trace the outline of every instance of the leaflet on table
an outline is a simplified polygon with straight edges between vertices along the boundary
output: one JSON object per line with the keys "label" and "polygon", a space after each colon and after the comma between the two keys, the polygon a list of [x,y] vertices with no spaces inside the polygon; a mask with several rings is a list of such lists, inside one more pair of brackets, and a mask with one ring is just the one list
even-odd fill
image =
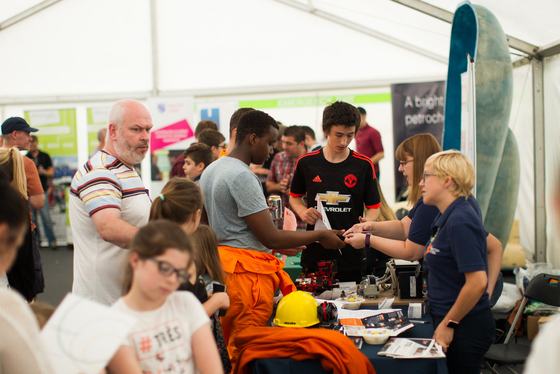
{"label": "leaflet on table", "polygon": [[434,339],[392,338],[388,340],[388,341],[378,353],[378,355],[383,356],[406,359],[414,358],[444,358],[445,355],[441,346],[436,343]]}
{"label": "leaflet on table", "polygon": [[337,305],[338,309],[338,320],[347,319],[358,319],[360,320],[364,318],[390,312],[398,311],[400,309],[385,309],[381,310],[365,309],[352,310],[348,309],[341,309],[338,305],[343,303],[341,303],[334,301],[335,305]]}
{"label": "leaflet on table", "polygon": [[[363,318],[340,318],[339,314],[340,323],[345,326],[345,333],[354,333],[359,330],[363,330],[365,328],[382,328],[391,330],[391,336],[395,336],[415,326],[405,317],[400,309],[383,311],[374,315]],[[356,326],[358,328],[353,328],[352,326]]]}

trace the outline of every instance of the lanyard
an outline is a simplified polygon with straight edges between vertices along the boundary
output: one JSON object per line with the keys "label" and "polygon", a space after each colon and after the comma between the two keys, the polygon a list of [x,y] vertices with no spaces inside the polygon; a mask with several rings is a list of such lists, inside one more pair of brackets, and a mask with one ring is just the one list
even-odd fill
{"label": "lanyard", "polygon": [[436,232],[430,239],[426,248],[425,257],[428,254],[433,246],[433,243],[439,232],[441,228],[442,227],[438,227],[437,231]]}

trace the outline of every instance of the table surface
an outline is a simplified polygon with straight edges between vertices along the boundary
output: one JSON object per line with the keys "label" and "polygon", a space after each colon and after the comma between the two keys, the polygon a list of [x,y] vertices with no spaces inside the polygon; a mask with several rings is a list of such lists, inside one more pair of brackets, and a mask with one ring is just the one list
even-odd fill
{"label": "table surface", "polygon": [[[448,374],[446,363],[445,359],[397,359],[376,355],[384,345],[370,345],[364,342],[361,351],[371,362],[377,374],[394,374],[398,373],[415,374]],[[253,363],[253,374],[259,374],[318,373],[316,374],[329,373],[322,368],[319,360],[315,360],[297,361],[289,358],[283,359],[267,359],[255,360]],[[421,319],[430,323],[426,324],[415,324],[415,327],[400,334],[398,337],[409,338],[431,338],[433,335],[433,326],[431,318],[429,314]],[[368,309],[377,309],[373,307],[365,307]],[[406,309],[402,307],[404,311],[406,314]]]}

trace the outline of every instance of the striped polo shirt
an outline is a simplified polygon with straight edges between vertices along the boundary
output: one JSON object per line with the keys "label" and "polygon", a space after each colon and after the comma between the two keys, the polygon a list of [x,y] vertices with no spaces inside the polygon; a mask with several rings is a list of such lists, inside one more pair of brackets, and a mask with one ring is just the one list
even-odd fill
{"label": "striped polo shirt", "polygon": [[121,219],[137,227],[147,224],[151,203],[148,192],[144,187],[141,179],[137,172],[125,165],[121,161],[102,151],[97,153],[77,171],[71,183],[69,211],[74,245],[74,271],[73,292],[81,296],[109,305],[118,299],[121,295],[121,285],[122,271],[126,257],[126,251],[119,247],[102,239],[93,222],[91,216],[104,209],[111,208],[120,210]]}

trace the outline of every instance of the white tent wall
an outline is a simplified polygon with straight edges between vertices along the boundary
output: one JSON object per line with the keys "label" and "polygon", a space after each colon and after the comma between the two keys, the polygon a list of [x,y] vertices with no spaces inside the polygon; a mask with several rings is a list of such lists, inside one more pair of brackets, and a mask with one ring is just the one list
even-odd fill
{"label": "white tent wall", "polygon": [[432,60],[312,15],[273,1],[251,0],[217,0],[202,2],[196,1],[166,0],[157,2],[160,79],[160,90],[169,91],[231,87],[248,87],[335,82],[354,82],[423,77],[446,74],[446,65]]}
{"label": "white tent wall", "polygon": [[527,257],[532,258],[534,253],[534,184],[533,129],[533,107],[532,84],[532,72],[531,65],[524,65],[513,70],[513,100],[509,126],[516,138],[518,144],[520,157],[520,183],[517,209],[514,217],[519,220],[520,234],[520,243],[526,251]]}
{"label": "white tent wall", "polygon": [[150,91],[152,87],[151,42],[149,0],[95,0],[65,0],[51,6],[0,32],[0,46],[4,57],[0,63],[0,97],[37,96],[47,96],[81,94],[97,94],[123,92]]}
{"label": "white tent wall", "polygon": [[[156,2],[157,35],[159,92],[170,95],[196,94],[200,90],[215,90],[244,87],[258,87],[249,92],[271,91],[270,86],[302,85],[335,83],[344,87],[369,87],[369,82],[382,80],[386,82],[442,76],[446,73],[446,65],[344,27],[273,1],[245,0],[217,0],[205,2],[193,1],[161,0]],[[0,32],[0,48],[5,51],[18,51],[0,63],[0,98],[4,103],[15,102],[21,97],[55,97],[59,95],[96,95],[136,92],[144,94],[151,91],[153,86],[150,0],[63,0]]]}
{"label": "white tent wall", "polygon": [[558,105],[560,102],[560,55],[556,55],[544,60],[544,105],[545,127],[545,158],[546,192],[546,214],[547,244],[547,262],[551,263],[555,269],[560,268],[560,236],[558,228],[560,224],[556,216],[556,212],[554,208],[553,194],[560,192],[560,187],[558,183],[560,176],[560,106]]}

